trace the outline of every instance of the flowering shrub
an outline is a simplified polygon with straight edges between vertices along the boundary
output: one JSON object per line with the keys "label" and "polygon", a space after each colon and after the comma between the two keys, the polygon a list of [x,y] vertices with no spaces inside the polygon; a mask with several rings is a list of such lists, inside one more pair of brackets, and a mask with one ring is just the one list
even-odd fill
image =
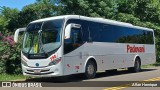
{"label": "flowering shrub", "polygon": [[13,41],[13,37],[8,34],[7,36],[3,36],[1,32],[0,33],[0,73],[16,74],[20,74],[21,73],[21,69],[20,64],[21,63],[20,60],[20,50],[21,44],[15,44],[14,39]]}
{"label": "flowering shrub", "polygon": [[7,36],[5,37],[4,37],[3,41],[7,43],[5,44],[11,45],[9,46],[14,46],[15,43],[12,37],[11,36]]}

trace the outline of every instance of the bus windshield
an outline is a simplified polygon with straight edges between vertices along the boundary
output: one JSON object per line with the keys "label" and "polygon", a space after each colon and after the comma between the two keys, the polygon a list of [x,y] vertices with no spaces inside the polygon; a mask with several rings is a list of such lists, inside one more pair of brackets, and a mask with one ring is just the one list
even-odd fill
{"label": "bus windshield", "polygon": [[60,43],[61,41],[60,40],[63,22],[63,19],[56,19],[58,20],[53,20],[41,22],[33,23],[29,24],[26,31],[25,36],[24,34],[23,47],[22,52],[26,54],[38,55],[39,53],[39,55],[46,54],[50,53],[59,48],[61,44]]}

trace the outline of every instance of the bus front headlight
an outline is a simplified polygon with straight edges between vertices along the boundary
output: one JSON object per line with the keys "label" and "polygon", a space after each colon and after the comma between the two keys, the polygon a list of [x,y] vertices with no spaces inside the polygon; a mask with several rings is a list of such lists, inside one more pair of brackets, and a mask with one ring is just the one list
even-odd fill
{"label": "bus front headlight", "polygon": [[28,65],[25,61],[21,60],[21,62],[24,66],[28,66]]}
{"label": "bus front headlight", "polygon": [[49,63],[49,66],[58,64],[61,60],[61,56],[60,58],[58,58],[54,60]]}

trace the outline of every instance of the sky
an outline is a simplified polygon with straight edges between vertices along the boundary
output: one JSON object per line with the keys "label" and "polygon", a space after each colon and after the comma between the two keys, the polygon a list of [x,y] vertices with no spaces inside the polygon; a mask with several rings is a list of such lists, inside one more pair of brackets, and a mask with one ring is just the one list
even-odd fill
{"label": "sky", "polygon": [[25,6],[29,4],[31,4],[35,2],[37,0],[0,0],[0,7],[5,6],[12,8],[18,8],[16,9],[20,10]]}

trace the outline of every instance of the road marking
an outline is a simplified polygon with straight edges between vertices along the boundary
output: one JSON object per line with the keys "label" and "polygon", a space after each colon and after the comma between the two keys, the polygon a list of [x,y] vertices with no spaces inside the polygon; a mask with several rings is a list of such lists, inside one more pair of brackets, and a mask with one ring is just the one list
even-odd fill
{"label": "road marking", "polygon": [[[125,88],[127,88],[133,85],[131,84],[120,85],[121,86],[111,87],[111,88],[107,88],[102,90],[120,90]],[[137,83],[143,83],[144,82],[160,81],[160,77],[152,78],[147,80],[143,80],[143,81],[137,82]],[[136,83],[136,82],[135,82]]]}

